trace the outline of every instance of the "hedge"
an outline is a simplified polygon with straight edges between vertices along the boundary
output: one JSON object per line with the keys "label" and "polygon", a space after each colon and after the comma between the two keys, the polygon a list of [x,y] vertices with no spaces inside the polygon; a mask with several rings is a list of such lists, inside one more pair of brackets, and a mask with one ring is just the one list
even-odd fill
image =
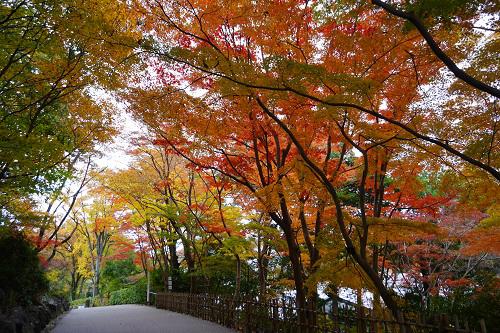
{"label": "hedge", "polygon": [[109,303],[110,305],[127,304],[142,304],[146,303],[146,285],[140,281],[136,284],[126,288],[115,291],[110,293]]}

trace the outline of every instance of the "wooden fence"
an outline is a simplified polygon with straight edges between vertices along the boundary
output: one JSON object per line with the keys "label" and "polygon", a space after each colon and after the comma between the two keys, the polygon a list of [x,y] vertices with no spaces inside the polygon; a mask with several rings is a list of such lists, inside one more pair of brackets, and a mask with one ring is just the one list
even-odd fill
{"label": "wooden fence", "polygon": [[[456,316],[451,321],[446,315],[432,318],[406,318],[402,313],[396,321],[388,314],[378,319],[370,309],[361,308],[357,309],[340,305],[324,307],[322,309],[310,310],[297,308],[290,302],[283,300],[274,300],[266,302],[244,299],[237,301],[230,297],[201,294],[175,293],[156,293],[156,307],[186,314],[223,325],[246,333],[254,332],[265,333],[269,332],[308,333],[316,332],[321,333],[451,333],[471,333],[478,332],[471,328],[466,321],[460,322]],[[484,322],[480,320],[480,333],[487,333]]]}

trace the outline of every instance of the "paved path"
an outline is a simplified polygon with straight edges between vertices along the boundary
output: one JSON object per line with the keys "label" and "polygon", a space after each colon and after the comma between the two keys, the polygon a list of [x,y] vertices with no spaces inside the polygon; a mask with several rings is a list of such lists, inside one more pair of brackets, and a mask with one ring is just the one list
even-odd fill
{"label": "paved path", "polygon": [[235,331],[207,321],[181,314],[146,306],[136,305],[117,305],[112,306],[89,308],[75,309],[64,315],[57,323],[52,333],[159,333],[234,333]]}

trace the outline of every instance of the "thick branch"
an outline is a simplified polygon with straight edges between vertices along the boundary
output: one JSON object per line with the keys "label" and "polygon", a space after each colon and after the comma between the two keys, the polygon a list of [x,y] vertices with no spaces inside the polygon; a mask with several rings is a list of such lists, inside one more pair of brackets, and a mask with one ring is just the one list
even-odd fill
{"label": "thick branch", "polygon": [[400,10],[393,6],[380,0],[372,0],[373,4],[383,9],[391,14],[404,19],[410,22],[414,25],[425,40],[433,52],[446,66],[455,76],[470,85],[480,90],[498,98],[500,98],[500,90],[493,87],[471,76],[459,68],[451,58],[442,50],[424,25],[413,13]]}

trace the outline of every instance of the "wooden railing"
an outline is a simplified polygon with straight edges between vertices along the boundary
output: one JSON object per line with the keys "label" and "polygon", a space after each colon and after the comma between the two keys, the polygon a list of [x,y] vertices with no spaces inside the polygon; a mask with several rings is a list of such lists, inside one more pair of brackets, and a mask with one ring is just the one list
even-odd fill
{"label": "wooden railing", "polygon": [[[421,318],[408,318],[402,314],[395,320],[387,314],[377,318],[371,310],[363,308],[357,309],[340,305],[325,307],[313,310],[297,308],[290,302],[282,300],[274,300],[265,302],[245,299],[238,300],[228,297],[200,294],[170,293],[156,293],[156,306],[159,308],[190,315],[235,329],[241,332],[266,332],[309,333],[315,332],[330,333],[450,333],[470,333],[479,332],[472,329],[466,321],[460,323],[456,316],[451,320],[446,316],[425,319]],[[480,333],[487,333],[484,321],[480,321]]]}

